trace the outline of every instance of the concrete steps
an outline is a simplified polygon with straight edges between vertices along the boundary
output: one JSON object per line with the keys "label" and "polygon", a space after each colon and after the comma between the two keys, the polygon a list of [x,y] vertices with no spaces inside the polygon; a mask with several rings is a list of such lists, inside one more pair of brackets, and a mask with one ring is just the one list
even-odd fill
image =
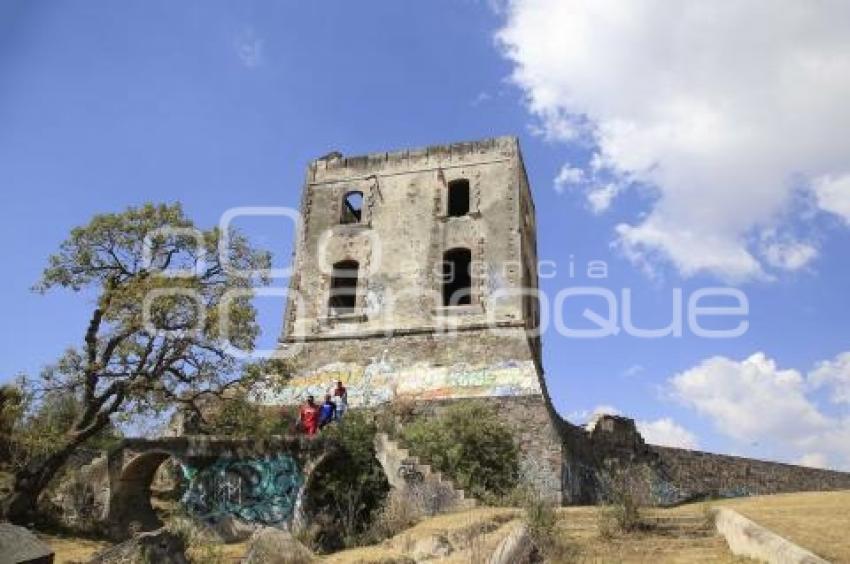
{"label": "concrete steps", "polygon": [[392,487],[402,490],[413,488],[427,488],[440,494],[433,494],[445,499],[445,503],[438,504],[446,510],[461,510],[474,508],[478,506],[477,500],[467,496],[463,489],[456,487],[452,480],[446,477],[416,456],[411,454],[409,450],[385,433],[378,433],[375,439],[376,455],[382,465]]}

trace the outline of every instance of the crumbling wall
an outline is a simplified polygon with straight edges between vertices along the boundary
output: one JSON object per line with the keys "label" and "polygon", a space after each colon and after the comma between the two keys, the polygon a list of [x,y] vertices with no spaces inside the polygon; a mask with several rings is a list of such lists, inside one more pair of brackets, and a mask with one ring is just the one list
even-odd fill
{"label": "crumbling wall", "polygon": [[748,495],[758,495],[804,491],[821,491],[843,489],[850,489],[850,473],[801,466],[662,446],[650,445],[649,450],[658,457],[669,482],[683,490],[698,495],[729,497]]}
{"label": "crumbling wall", "polygon": [[624,417],[604,415],[587,428],[578,427],[562,420],[559,427],[564,446],[564,498],[568,504],[597,503],[610,500],[614,493],[610,489],[626,474],[636,493],[644,502],[655,505],[671,505],[697,499],[850,488],[850,473],[838,472],[767,461],[647,444],[637,430],[633,420]]}

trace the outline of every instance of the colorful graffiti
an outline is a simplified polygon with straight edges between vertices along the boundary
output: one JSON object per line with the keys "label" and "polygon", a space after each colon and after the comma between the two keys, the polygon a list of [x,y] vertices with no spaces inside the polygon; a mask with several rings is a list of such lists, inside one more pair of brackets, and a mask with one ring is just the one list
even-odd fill
{"label": "colorful graffiti", "polygon": [[297,463],[291,456],[284,454],[262,459],[219,459],[200,468],[185,464],[181,466],[187,487],[181,502],[190,513],[202,519],[216,519],[228,514],[245,521],[272,525],[284,523],[291,518],[303,483],[303,477]]}
{"label": "colorful graffiti", "polygon": [[441,399],[471,397],[516,396],[541,393],[536,367],[532,361],[508,361],[482,366],[475,366],[464,363],[447,366],[437,366],[424,362],[419,362],[396,369],[384,353],[381,358],[377,358],[365,365],[339,362],[328,364],[317,369],[293,378],[282,391],[268,391],[259,395],[258,401],[270,405],[288,405],[301,403],[309,394],[319,398],[332,391],[337,381],[342,381],[348,389],[349,406],[362,407],[376,405],[401,397],[415,399]]}

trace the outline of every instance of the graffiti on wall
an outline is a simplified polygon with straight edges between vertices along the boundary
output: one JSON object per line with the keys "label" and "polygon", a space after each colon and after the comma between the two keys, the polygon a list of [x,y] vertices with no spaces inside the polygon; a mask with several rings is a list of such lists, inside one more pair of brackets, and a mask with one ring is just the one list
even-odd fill
{"label": "graffiti on wall", "polygon": [[187,486],[181,502],[190,513],[202,519],[216,519],[229,514],[245,521],[273,525],[286,522],[292,517],[297,499],[303,483],[303,477],[296,461],[290,455],[282,454],[273,457],[258,459],[219,459],[210,464],[200,467],[185,463],[181,467]]}
{"label": "graffiti on wall", "polygon": [[332,363],[293,378],[282,391],[267,391],[259,395],[258,401],[269,405],[292,404],[301,403],[309,394],[319,398],[332,391],[338,381],[342,381],[348,390],[349,405],[353,407],[365,407],[387,402],[400,397],[414,399],[441,399],[474,397],[515,396],[541,393],[536,368],[532,361],[517,361],[511,360],[482,366],[463,363],[446,366],[438,366],[425,362],[419,362],[396,368],[385,353],[379,358],[372,359],[367,365],[340,362]]}

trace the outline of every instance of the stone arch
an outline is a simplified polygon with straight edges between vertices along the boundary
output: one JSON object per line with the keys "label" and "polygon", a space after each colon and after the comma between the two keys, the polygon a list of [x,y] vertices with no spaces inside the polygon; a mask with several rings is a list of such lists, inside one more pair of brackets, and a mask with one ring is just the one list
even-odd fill
{"label": "stone arch", "polygon": [[110,499],[110,526],[119,536],[125,536],[133,528],[138,527],[143,531],[155,530],[163,525],[158,517],[151,504],[151,485],[157,471],[164,462],[174,455],[170,452],[158,450],[139,453],[120,469],[120,473],[113,484]]}
{"label": "stone arch", "polygon": [[[334,446],[311,461],[305,468],[304,474],[305,478],[302,491],[296,509],[293,526],[294,531],[309,524],[319,508],[328,506],[327,501],[322,499],[320,489],[324,480],[328,479],[334,469],[338,470],[341,474],[349,473],[350,467],[347,463],[345,448]],[[383,479],[385,488],[384,493],[388,494],[391,484],[376,451],[371,460],[381,471],[378,480]],[[384,497],[370,498],[362,500],[371,505],[365,513],[369,513],[383,501]],[[339,548],[332,543],[325,548]],[[339,531],[330,531],[330,538]]]}

